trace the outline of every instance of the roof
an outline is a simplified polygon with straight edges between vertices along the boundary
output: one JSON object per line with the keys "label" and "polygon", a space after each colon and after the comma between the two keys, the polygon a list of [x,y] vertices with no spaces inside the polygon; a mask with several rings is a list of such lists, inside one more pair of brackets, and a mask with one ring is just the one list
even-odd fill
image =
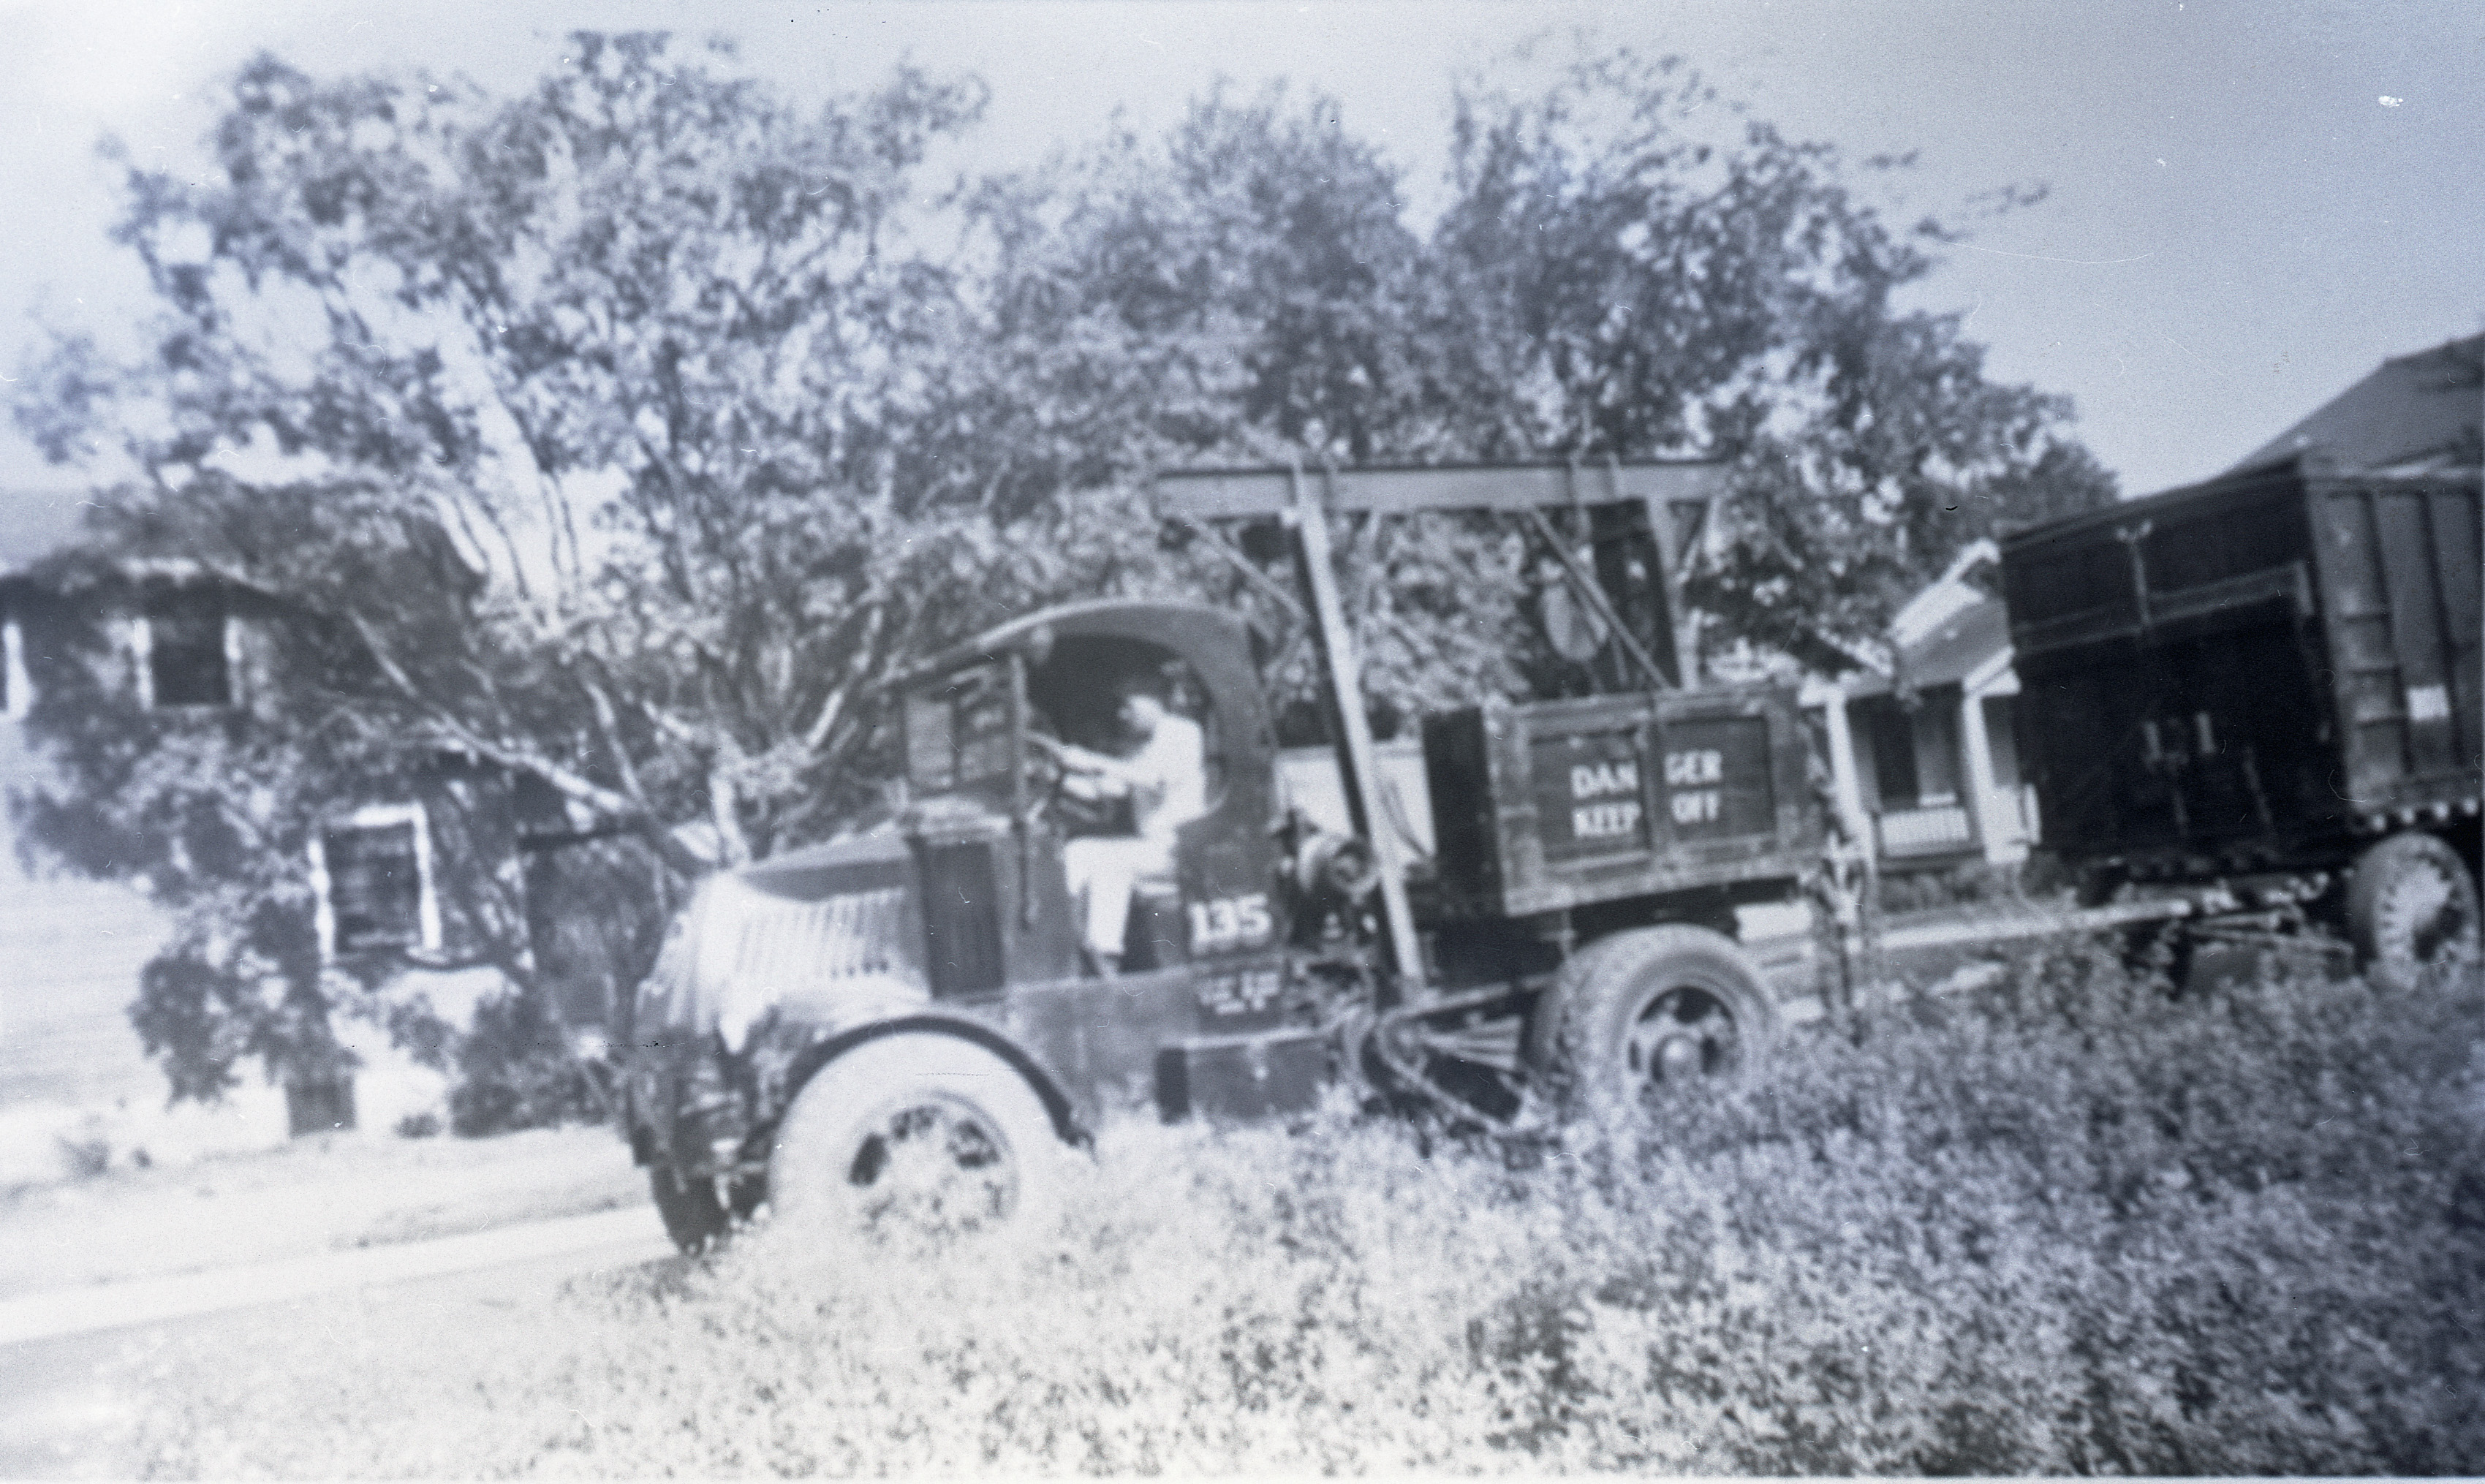
{"label": "roof", "polygon": [[2009,648],[2008,612],[1998,598],[1979,593],[1975,600],[1956,609],[1911,643],[1897,646],[1894,676],[1859,676],[1848,684],[1847,693],[1851,699],[1961,683]]}
{"label": "roof", "polygon": [[69,542],[78,535],[78,511],[86,497],[79,491],[0,490],[0,573],[19,570]]}
{"label": "roof", "polygon": [[1190,650],[1221,642],[1248,644],[1245,621],[1227,612],[1192,602],[1116,598],[1085,601],[1049,608],[1003,623],[936,654],[893,678],[888,684],[899,689],[1025,645],[1041,650],[1058,636],[1116,635],[1148,640],[1190,657]]}
{"label": "roof", "polygon": [[1974,574],[1999,566],[1999,549],[1991,539],[1978,539],[1963,547],[1940,577],[1914,595],[1896,612],[1889,625],[1890,640],[1902,646],[1918,643],[1945,621],[1990,594],[1990,587],[1971,580]]}
{"label": "roof", "polygon": [[2393,358],[2233,466],[2238,471],[2307,453],[2328,458],[2343,470],[2379,473],[2423,473],[2444,468],[2474,467],[2479,462],[2480,424],[2485,424],[2485,333],[2410,355]]}

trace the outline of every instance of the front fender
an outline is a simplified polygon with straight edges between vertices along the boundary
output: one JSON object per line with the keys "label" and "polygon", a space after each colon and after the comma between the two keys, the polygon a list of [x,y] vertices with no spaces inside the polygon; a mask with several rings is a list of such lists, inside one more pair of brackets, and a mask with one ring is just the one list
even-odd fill
{"label": "front fender", "polygon": [[640,1164],[663,1164],[696,1177],[754,1174],[764,1168],[777,1125],[808,1080],[841,1056],[882,1036],[911,1032],[948,1034],[986,1048],[1009,1063],[1034,1089],[1063,1142],[1086,1148],[1093,1140],[1087,1118],[1062,1080],[1038,1056],[998,1027],[968,1013],[917,1006],[900,1014],[826,1031],[820,1025],[772,1015],[753,1028],[740,1050],[731,1049],[715,1033],[643,1046],[632,1068],[628,1138]]}
{"label": "front fender", "polygon": [[953,1035],[990,1050],[1018,1070],[1041,1099],[1059,1138],[1079,1148],[1092,1145],[1093,1135],[1064,1085],[1037,1056],[995,1025],[972,1016],[937,1009],[925,1009],[850,1029],[806,1045],[789,1059],[782,1082],[784,1092],[770,1120],[770,1127],[812,1076],[844,1054],[874,1039],[898,1033],[924,1032]]}

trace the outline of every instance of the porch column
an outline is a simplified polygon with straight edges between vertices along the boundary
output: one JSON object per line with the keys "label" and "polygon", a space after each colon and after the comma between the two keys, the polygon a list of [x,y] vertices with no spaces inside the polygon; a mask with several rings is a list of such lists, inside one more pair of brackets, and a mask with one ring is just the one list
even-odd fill
{"label": "porch column", "polygon": [[1982,697],[1962,685],[1960,703],[1960,736],[1966,770],[1968,803],[1982,855],[1991,864],[2002,865],[2020,858],[2014,848],[2017,833],[2015,817],[2004,818],[1994,782],[1988,736],[1983,718]]}
{"label": "porch column", "polygon": [[1822,682],[1807,700],[1816,700],[1824,712],[1836,806],[1850,838],[1868,852],[1876,851],[1871,821],[1863,802],[1843,687],[1834,682]]}

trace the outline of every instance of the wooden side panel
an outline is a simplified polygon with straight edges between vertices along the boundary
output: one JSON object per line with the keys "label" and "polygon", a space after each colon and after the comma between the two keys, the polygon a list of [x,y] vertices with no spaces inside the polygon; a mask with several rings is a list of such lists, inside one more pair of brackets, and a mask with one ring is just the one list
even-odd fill
{"label": "wooden side panel", "polygon": [[1801,874],[1820,847],[1820,823],[1809,790],[1804,737],[1791,692],[1777,687],[1615,697],[1464,711],[1428,722],[1426,746],[1444,887],[1458,912],[1516,916]]}
{"label": "wooden side panel", "polygon": [[2444,631],[2449,639],[2449,708],[2457,763],[2473,779],[2485,766],[2485,684],[2480,681],[2480,656],[2485,654],[2485,600],[2480,600],[2480,589],[2485,589],[2485,529],[2480,529],[2480,490],[2439,487],[2429,492],[2429,521],[2437,572],[2442,584]]}
{"label": "wooden side panel", "polygon": [[2312,496],[2321,595],[2349,795],[2356,810],[2379,812],[2476,795],[2479,764],[2478,589],[2485,554],[2479,550],[2476,486],[2438,481],[2350,481],[2317,485]]}

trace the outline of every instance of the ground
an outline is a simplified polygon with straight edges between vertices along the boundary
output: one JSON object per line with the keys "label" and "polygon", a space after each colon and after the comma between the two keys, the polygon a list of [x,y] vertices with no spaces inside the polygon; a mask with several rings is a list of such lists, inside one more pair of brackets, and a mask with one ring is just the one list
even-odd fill
{"label": "ground", "polygon": [[[1299,1131],[1117,1125],[1075,1171],[1058,1219],[1014,1245],[926,1259],[852,1251],[766,1226],[712,1259],[639,1258],[583,1277],[569,1261],[404,1281],[159,1325],[0,1347],[0,1432],[45,1440],[0,1449],[0,1473],[210,1476],[1481,1470],[1738,1472],[2463,1472],[2485,1464],[2485,1351],[2471,1321],[2485,1296],[2485,990],[2471,966],[2387,993],[2357,980],[2280,974],[2178,997],[2092,946],[2025,944],[2004,953],[1946,943],[1905,991],[1792,1029],[1769,1082],[1668,1116],[1661,1139],[1624,1146],[1573,1140],[1527,1160],[1438,1129],[1338,1109]],[[0,1303],[40,1290],[320,1254],[593,1210],[656,1227],[620,1140],[590,1127],[468,1141],[343,1135],[176,1168],[125,1169],[0,1195]]]}
{"label": "ground", "polygon": [[272,1150],[213,1157],[185,1168],[118,1168],[96,1178],[22,1187],[0,1194],[0,1299],[82,1285],[266,1262],[310,1253],[413,1241],[643,1204],[648,1189],[623,1142],[607,1127],[533,1131],[482,1140],[409,1140],[373,1132],[299,1140]]}

